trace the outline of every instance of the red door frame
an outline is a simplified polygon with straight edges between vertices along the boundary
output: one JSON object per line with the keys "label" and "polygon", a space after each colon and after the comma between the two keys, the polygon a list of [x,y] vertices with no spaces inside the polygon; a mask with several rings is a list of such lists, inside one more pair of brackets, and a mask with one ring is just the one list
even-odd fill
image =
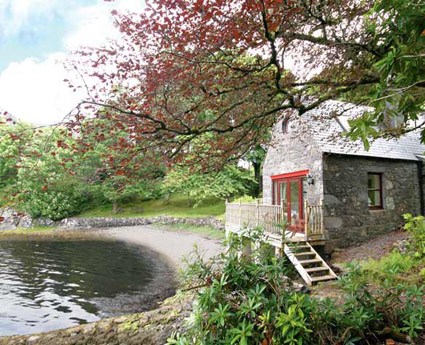
{"label": "red door frame", "polygon": [[[283,182],[287,183],[286,198],[288,201],[286,207],[286,213],[287,219],[289,224],[291,224],[291,204],[290,200],[291,196],[291,182],[298,181],[298,211],[300,215],[299,220],[299,224],[291,225],[289,226],[289,230],[296,232],[304,232],[304,214],[303,191],[303,177],[307,176],[310,170],[303,170],[295,172],[288,173],[271,176],[272,182],[272,190],[273,204],[281,204],[281,195],[280,188],[281,184],[278,182]],[[275,182],[278,185],[275,191]]]}

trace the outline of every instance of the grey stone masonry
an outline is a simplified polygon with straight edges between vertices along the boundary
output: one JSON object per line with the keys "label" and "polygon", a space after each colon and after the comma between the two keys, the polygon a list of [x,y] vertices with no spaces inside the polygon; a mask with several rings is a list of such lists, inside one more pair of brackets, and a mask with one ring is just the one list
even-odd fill
{"label": "grey stone masonry", "polygon": [[267,153],[263,167],[263,203],[268,204],[272,204],[272,176],[287,173],[305,170],[309,170],[309,172],[314,179],[314,185],[307,186],[306,195],[308,203],[317,204],[321,198],[323,191],[323,176],[322,154],[319,148],[312,139],[307,123],[303,119],[297,118],[289,121],[288,128],[288,133],[283,133],[282,128],[282,120],[278,121],[273,130],[273,136],[270,144]]}
{"label": "grey stone masonry", "polygon": [[[388,232],[402,225],[402,214],[407,213],[420,214],[420,193],[418,173],[418,162],[413,161],[359,157],[345,155],[325,154],[323,158],[324,210],[324,225],[329,237],[329,247],[345,247],[362,242],[367,239]],[[383,209],[369,209],[368,202],[368,173],[382,173],[382,183]]]}
{"label": "grey stone masonry", "polygon": [[154,224],[162,224],[166,225],[179,224],[183,224],[199,226],[209,226],[218,229],[224,230],[224,226],[223,222],[214,217],[194,218],[185,218],[173,217],[162,215],[164,216],[160,216],[149,218],[105,218],[107,217],[99,218],[67,218],[62,220],[59,224],[59,228],[64,229],[81,229],[100,228],[143,225]]}
{"label": "grey stone masonry", "polygon": [[[282,131],[282,119],[276,123],[263,167],[263,204],[271,204],[273,200],[272,177],[278,175],[306,171],[314,178],[314,184],[305,185],[304,198],[311,206],[323,203],[323,216],[324,234],[327,241],[326,252],[336,247],[345,247],[357,244],[377,235],[385,233],[399,227],[403,221],[402,215],[406,213],[419,214],[424,212],[425,188],[425,158],[423,154],[425,148],[416,136],[412,135],[389,141],[381,140],[374,141],[370,151],[366,151],[361,142],[352,142],[342,134],[345,124],[356,114],[344,113],[346,105],[340,102],[332,102],[328,105],[307,113],[300,117],[293,113],[282,116],[289,116],[288,132]],[[368,203],[368,173],[380,173],[382,178],[383,209],[370,209]],[[361,113],[363,109],[357,109],[355,113]]]}

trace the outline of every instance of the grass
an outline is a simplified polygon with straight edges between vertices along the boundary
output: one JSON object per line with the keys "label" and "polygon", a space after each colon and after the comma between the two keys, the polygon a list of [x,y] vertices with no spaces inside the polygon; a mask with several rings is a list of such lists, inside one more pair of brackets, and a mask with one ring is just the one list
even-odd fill
{"label": "grass", "polygon": [[425,258],[421,259],[395,251],[394,251],[377,260],[371,259],[361,263],[362,268],[369,280],[378,283],[390,276],[394,281],[405,282],[413,284],[419,284],[423,282],[425,276],[420,272],[425,266]]}
{"label": "grass", "polygon": [[200,205],[196,207],[190,206],[189,207],[187,197],[178,195],[177,196],[173,196],[167,201],[162,199],[145,201],[136,201],[120,205],[123,211],[116,214],[112,214],[112,205],[101,205],[88,210],[81,213],[78,217],[90,218],[95,217],[145,217],[145,218],[163,215],[186,218],[190,218],[214,216],[218,218],[223,218],[225,210],[225,204],[223,200],[212,198],[206,200]]}
{"label": "grass", "polygon": [[[218,240],[224,240],[225,238],[225,232],[224,230],[220,230],[207,226],[200,226],[185,224],[175,224],[171,225],[167,225],[165,226],[166,230],[173,231],[183,231],[192,233],[207,237],[208,238]],[[164,225],[158,225],[158,227],[164,228]]]}
{"label": "grass", "polygon": [[6,237],[18,235],[43,235],[53,231],[57,229],[56,227],[46,226],[35,226],[37,227],[29,228],[19,228],[11,230],[6,230],[0,231],[0,238],[2,237]]}
{"label": "grass", "polygon": [[109,241],[110,239],[104,237],[99,233],[95,231],[89,231],[77,229],[73,230],[62,230],[55,227],[51,227],[39,226],[32,228],[26,228],[24,229],[20,228],[12,230],[8,230],[0,231],[0,241],[29,240],[69,240],[76,241],[92,239]]}

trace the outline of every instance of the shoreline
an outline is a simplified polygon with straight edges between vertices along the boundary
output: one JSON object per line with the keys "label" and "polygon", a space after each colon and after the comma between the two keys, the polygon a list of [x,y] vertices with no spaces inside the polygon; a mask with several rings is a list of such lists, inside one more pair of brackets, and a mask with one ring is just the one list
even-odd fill
{"label": "shoreline", "polygon": [[187,231],[181,231],[169,230],[165,227],[146,225],[141,226],[136,226],[114,227],[102,229],[98,229],[98,234],[105,238],[117,240],[135,244],[145,246],[157,252],[168,259],[177,269],[182,269],[184,265],[184,257],[193,252],[195,246],[203,255],[207,259],[221,252],[223,248],[219,240],[214,240],[198,234],[191,233]]}
{"label": "shoreline", "polygon": [[[159,302],[154,308],[142,313],[122,315],[68,328],[53,330],[48,332],[0,337],[0,345],[28,344],[74,344],[83,340],[87,344],[113,344],[112,339],[122,338],[116,344],[126,344],[125,338],[132,338],[143,339],[144,343],[149,344],[149,337],[156,337],[160,334],[165,340],[168,336],[170,328],[180,327],[183,321],[183,314],[187,315],[190,307],[186,297],[184,306],[180,303],[169,305],[169,300],[179,299],[177,294]],[[21,236],[11,235],[12,240],[52,238],[61,238],[82,240],[86,237],[96,237],[101,239],[121,241],[147,247],[154,251],[174,267],[176,277],[179,271],[184,265],[183,257],[189,255],[193,250],[195,244],[203,256],[207,259],[221,252],[223,248],[218,240],[211,239],[199,234],[194,234],[188,231],[181,231],[169,230],[165,227],[144,225],[96,229],[91,229],[74,231],[70,230],[57,230],[34,236],[30,234]],[[170,311],[179,309],[185,311],[181,316],[164,314],[164,301]],[[140,325],[137,332],[128,332],[125,326],[129,324]],[[146,315],[153,320],[153,324],[146,323]],[[99,327],[108,324],[107,330],[100,331]],[[108,339],[106,343],[102,337],[107,335]],[[9,236],[4,236],[0,240],[7,240]],[[152,334],[152,328],[156,329]]]}

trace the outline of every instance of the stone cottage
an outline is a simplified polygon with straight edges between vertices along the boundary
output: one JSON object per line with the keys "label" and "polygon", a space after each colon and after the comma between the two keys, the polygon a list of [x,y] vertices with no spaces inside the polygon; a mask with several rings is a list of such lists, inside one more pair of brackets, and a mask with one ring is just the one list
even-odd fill
{"label": "stone cottage", "polygon": [[398,139],[378,139],[371,143],[370,149],[366,151],[361,141],[351,141],[342,135],[349,127],[348,120],[369,109],[336,101],[329,101],[300,117],[283,117],[274,127],[272,139],[263,167],[263,203],[282,205],[290,231],[303,232],[306,209],[305,205],[317,205],[321,210],[321,221],[328,251],[335,247],[346,247],[363,241],[376,235],[390,231],[401,226],[403,213],[424,214],[424,180],[423,166],[425,146],[420,143],[419,134],[413,132],[405,135]]}

